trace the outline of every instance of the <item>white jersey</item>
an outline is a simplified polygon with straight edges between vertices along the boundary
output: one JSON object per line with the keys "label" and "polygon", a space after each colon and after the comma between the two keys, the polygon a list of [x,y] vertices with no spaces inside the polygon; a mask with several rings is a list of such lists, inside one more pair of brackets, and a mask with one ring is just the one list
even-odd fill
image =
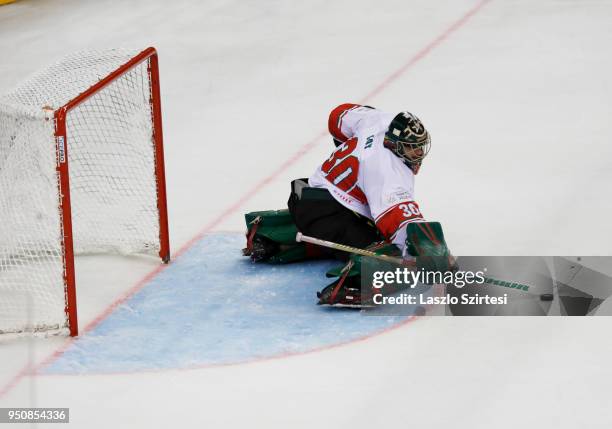
{"label": "white jersey", "polygon": [[411,169],[398,157],[383,145],[384,136],[394,115],[383,112],[369,107],[352,104],[344,104],[333,110],[329,120],[329,129],[335,141],[341,143],[332,154],[314,173],[309,179],[309,186],[327,189],[340,204],[374,221],[377,227],[387,240],[395,244],[404,252],[406,235],[405,226],[411,222],[424,221],[417,204],[414,200],[414,175]]}

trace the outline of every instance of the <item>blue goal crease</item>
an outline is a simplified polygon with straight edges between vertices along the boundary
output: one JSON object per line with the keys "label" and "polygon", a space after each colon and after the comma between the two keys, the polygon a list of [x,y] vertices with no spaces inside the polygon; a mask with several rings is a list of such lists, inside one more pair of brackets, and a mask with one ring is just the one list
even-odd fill
{"label": "blue goal crease", "polygon": [[56,360],[42,372],[47,374],[106,373],[153,370],[235,363],[284,354],[299,353],[356,339],[392,326],[406,318],[399,316],[365,317],[355,310],[349,311],[317,306],[316,292],[331,281],[324,276],[327,270],[338,263],[334,261],[316,261],[285,265],[255,264],[240,254],[245,236],[235,233],[214,233],[201,239],[142,289],[119,307],[91,331],[79,338]]}

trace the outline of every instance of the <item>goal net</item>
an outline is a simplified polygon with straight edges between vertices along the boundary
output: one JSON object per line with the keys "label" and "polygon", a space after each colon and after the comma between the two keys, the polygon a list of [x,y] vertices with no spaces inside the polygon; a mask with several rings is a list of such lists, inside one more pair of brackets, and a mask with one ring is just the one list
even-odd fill
{"label": "goal net", "polygon": [[80,52],[69,56],[28,79],[12,91],[0,97],[0,333],[59,332],[69,330],[73,336],[77,333],[74,264],[74,255],[88,253],[148,254],[160,256],[167,263],[169,255],[157,58],[156,50],[149,48],[144,51],[113,50]]}

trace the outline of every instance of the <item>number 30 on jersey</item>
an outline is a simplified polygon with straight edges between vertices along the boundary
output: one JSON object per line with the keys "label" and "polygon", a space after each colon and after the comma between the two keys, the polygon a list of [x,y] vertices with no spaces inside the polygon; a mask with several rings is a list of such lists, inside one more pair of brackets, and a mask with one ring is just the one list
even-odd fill
{"label": "number 30 on jersey", "polygon": [[337,150],[332,154],[328,160],[324,162],[321,168],[326,175],[326,179],[340,189],[363,203],[367,203],[367,198],[361,189],[357,186],[357,182],[359,169],[359,159],[351,154],[357,146],[358,141],[356,137],[348,140],[337,148]]}

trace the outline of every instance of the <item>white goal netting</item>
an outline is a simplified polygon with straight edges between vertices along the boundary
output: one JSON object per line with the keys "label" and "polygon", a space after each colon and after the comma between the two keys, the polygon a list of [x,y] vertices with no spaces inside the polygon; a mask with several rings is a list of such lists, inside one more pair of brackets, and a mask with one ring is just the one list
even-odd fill
{"label": "white goal netting", "polygon": [[[62,245],[62,213],[58,183],[54,112],[132,59],[138,52],[123,50],[108,50],[74,54],[32,76],[12,91],[0,97],[0,333],[9,333],[61,330],[66,327],[64,273]],[[160,248],[152,116],[150,101],[151,93],[148,64],[147,60],[122,74],[101,90],[67,112],[66,127],[74,249],[76,254],[105,252],[158,254]]]}

